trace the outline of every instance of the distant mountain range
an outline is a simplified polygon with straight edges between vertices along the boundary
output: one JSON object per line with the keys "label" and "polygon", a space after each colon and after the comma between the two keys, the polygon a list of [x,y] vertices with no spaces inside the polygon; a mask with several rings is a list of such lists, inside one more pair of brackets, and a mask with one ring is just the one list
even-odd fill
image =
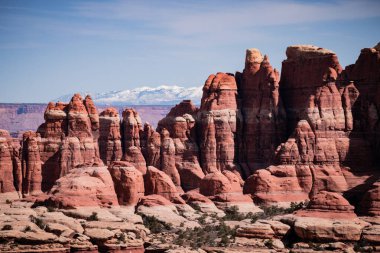
{"label": "distant mountain range", "polygon": [[[171,86],[163,85],[156,87],[143,87],[139,88],[122,90],[118,91],[112,91],[103,93],[81,92],[79,93],[83,96],[90,95],[96,104],[111,105],[172,105],[180,103],[183,100],[188,99],[192,100],[194,104],[199,104],[202,96],[202,86],[198,87],[189,87]],[[53,100],[58,101],[66,102],[70,101],[73,94],[68,94]]]}

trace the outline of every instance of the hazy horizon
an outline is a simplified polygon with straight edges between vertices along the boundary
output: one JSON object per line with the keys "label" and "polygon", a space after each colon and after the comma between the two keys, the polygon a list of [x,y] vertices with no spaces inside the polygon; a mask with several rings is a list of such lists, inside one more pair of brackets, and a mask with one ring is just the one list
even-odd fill
{"label": "hazy horizon", "polygon": [[304,1],[296,0],[274,1],[185,1],[72,1],[30,1],[24,0],[16,1],[0,0],[0,82],[1,88],[0,103],[22,102],[29,103],[45,103],[54,98],[79,91],[89,91],[94,93],[128,89],[144,86],[154,87],[162,85],[174,85],[186,87],[202,86],[208,75],[213,73],[242,71],[244,67],[245,50],[252,47],[259,48],[262,53],[268,55],[272,65],[280,70],[282,61],[285,57],[286,46],[297,44],[311,44],[329,49],[336,53],[343,67],[355,62],[362,48],[375,46],[380,40],[380,1],[365,0],[361,1]]}

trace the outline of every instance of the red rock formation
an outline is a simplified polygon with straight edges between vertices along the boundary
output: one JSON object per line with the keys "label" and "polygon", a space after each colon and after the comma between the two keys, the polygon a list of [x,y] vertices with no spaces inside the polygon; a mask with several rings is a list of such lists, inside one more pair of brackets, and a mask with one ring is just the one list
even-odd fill
{"label": "red rock formation", "polygon": [[90,207],[101,207],[118,206],[118,202],[111,176],[106,167],[86,167],[82,168],[71,169],[66,175],[58,179],[48,195],[47,204],[61,208]]}
{"label": "red rock formation", "polygon": [[[380,89],[378,84],[380,83],[380,43],[372,48],[366,48],[362,49],[359,57],[354,64],[347,66],[342,76],[343,81],[350,81],[354,83],[360,95],[357,97],[350,89],[348,92],[349,97],[356,96],[357,100],[354,105],[350,104],[354,115],[354,122],[353,127],[355,132],[362,135],[371,143],[372,151],[375,151],[375,157],[380,155],[380,128],[379,124],[380,116]],[[356,149],[349,153],[354,156],[351,160],[368,168],[368,163],[374,162],[379,166],[379,159],[368,161],[370,156],[364,157],[355,157]]]}
{"label": "red rock formation", "polygon": [[342,129],[341,116],[337,117],[331,116],[331,106],[326,104],[327,108],[325,108],[325,104],[321,104],[317,94],[317,90],[325,90],[327,94],[331,94],[329,102],[339,107],[339,103],[333,101],[340,100],[334,94],[333,88],[329,89],[327,85],[329,81],[328,78],[335,78],[342,70],[337,58],[336,54],[331,51],[313,46],[303,45],[298,46],[289,46],[286,51],[287,59],[283,61],[280,85],[282,96],[287,113],[288,125],[288,129],[294,129],[299,119],[309,119],[309,116],[313,116],[314,111],[321,114],[326,113],[330,118],[329,123],[322,123],[326,127],[335,126],[335,122],[338,121],[337,129]]}
{"label": "red rock formation", "polygon": [[[15,185],[19,187],[18,183],[19,178],[14,178],[14,171],[18,172],[20,168],[16,166],[18,166],[17,161],[15,165],[13,157],[14,156],[13,149],[13,145],[12,140],[9,134],[6,130],[0,130],[0,193],[12,192],[16,191]],[[20,188],[16,189],[19,190]]]}
{"label": "red rock formation", "polygon": [[361,201],[360,205],[360,209],[359,211],[361,214],[373,216],[380,216],[380,181],[376,181],[371,187],[364,195]]}
{"label": "red rock formation", "polygon": [[100,113],[99,121],[100,125],[99,130],[99,143],[100,157],[107,166],[113,161],[117,161],[121,160],[122,156],[121,138],[120,127],[120,120],[118,112],[115,108],[108,108]]}
{"label": "red rock formation", "polygon": [[40,138],[39,134],[30,131],[24,133],[23,138],[23,162],[22,166],[23,176],[23,195],[30,195],[28,194],[35,195],[41,193],[42,173],[40,154],[38,143],[38,139]]}
{"label": "red rock formation", "polygon": [[118,197],[118,201],[120,205],[136,205],[140,198],[144,196],[144,181],[142,173],[130,164],[128,162],[124,162],[120,161],[121,162],[113,162],[108,168],[114,183],[115,190]]}
{"label": "red rock formation", "polygon": [[93,134],[98,131],[99,127],[99,115],[94,103],[90,95],[87,95],[84,100],[83,103],[87,111],[88,115],[90,119],[91,125],[91,129],[93,132]]}
{"label": "red rock formation", "polygon": [[99,132],[99,117],[91,97],[88,96],[83,100],[79,94],[75,94],[68,105],[62,102],[54,103],[49,103],[44,113],[45,123],[39,127],[38,132],[41,136],[38,142],[40,159],[42,164],[42,190],[45,191],[49,190],[57,179],[69,172],[73,168],[81,166],[97,166],[102,165],[99,154],[98,140]]}
{"label": "red rock formation", "polygon": [[236,168],[234,163],[235,159],[235,135],[237,132],[238,121],[241,119],[240,112],[237,108],[237,87],[234,75],[222,73],[218,73],[215,75],[210,75],[203,88],[203,94],[200,111],[198,112],[199,130],[198,140],[200,144],[201,162],[201,166],[206,173],[217,171],[222,171],[226,169],[235,170]]}
{"label": "red rock formation", "polygon": [[[68,105],[67,109],[68,113],[68,137],[78,138],[80,146],[80,152],[83,160],[79,163],[84,166],[103,165],[99,157],[99,150],[97,140],[98,136],[99,124],[99,117],[90,96],[87,96],[84,101],[79,94],[75,94]],[[74,140],[69,141],[73,142]]]}
{"label": "red rock formation", "polygon": [[267,55],[263,57],[258,49],[248,49],[246,53],[245,67],[241,79],[239,86],[239,93],[242,98],[242,113],[244,118],[242,136],[240,142],[239,159],[241,164],[247,163],[250,171],[246,172],[248,177],[254,169],[260,168],[264,168],[269,165],[272,160],[276,148],[285,138],[286,117],[279,91],[279,72],[270,65]]}
{"label": "red rock formation", "polygon": [[68,128],[67,121],[67,104],[65,104],[61,102],[56,103],[50,102],[47,107],[45,111],[44,116],[45,122],[39,131],[42,137],[46,138],[50,137],[61,138],[62,133],[63,134],[67,135],[67,126]]}
{"label": "red rock formation", "polygon": [[[205,176],[199,164],[198,157],[199,150],[196,141],[197,138],[195,128],[196,121],[195,121],[194,116],[197,111],[197,109],[190,100],[184,100],[179,104],[172,108],[166,117],[159,121],[157,130],[161,132],[161,169],[171,177],[176,186],[181,186],[186,190],[194,189],[199,187],[200,180]],[[181,180],[182,177],[185,180]]]}
{"label": "red rock formation", "polygon": [[21,192],[22,192],[22,172],[21,153],[22,153],[21,148],[20,142],[17,140],[18,141],[13,141],[12,145],[13,150],[12,154],[13,172],[13,176],[14,184],[16,191]]}
{"label": "red rock formation", "polygon": [[128,108],[123,111],[123,123],[122,121],[123,127],[123,139],[124,143],[123,144],[125,149],[126,149],[133,146],[138,147],[140,147],[140,132],[142,129],[142,124],[141,119],[138,114],[134,109],[133,109]]}
{"label": "red rock formation", "polygon": [[212,201],[210,199],[203,195],[195,191],[189,191],[182,195],[181,194],[181,198],[185,200],[187,204],[188,203],[196,202],[205,203],[210,203],[211,205]]}
{"label": "red rock formation", "polygon": [[167,199],[160,195],[158,195],[152,194],[154,195],[150,195],[142,197],[138,203],[137,206],[141,206],[140,205],[149,207],[160,206],[170,206],[174,204]]}
{"label": "red rock formation", "polygon": [[183,139],[196,138],[194,129],[195,121],[193,117],[198,111],[197,107],[193,104],[191,100],[184,100],[172,108],[165,118],[164,118],[158,122],[158,130],[165,128],[169,131],[171,138],[178,138]]}
{"label": "red rock formation", "polygon": [[[21,156],[19,144],[13,143],[7,133],[0,131],[0,192],[11,192],[22,188],[24,194],[35,194],[49,190],[56,181],[50,192],[49,201],[54,205],[68,208],[83,206],[136,205],[144,193],[149,196],[144,197],[139,205],[163,205],[173,203],[185,204],[179,194],[185,191],[194,190],[183,195],[187,202],[198,202],[206,204],[201,208],[222,209],[240,202],[239,210],[253,210],[252,196],[255,201],[265,204],[288,205],[292,202],[311,200],[307,210],[298,212],[299,216],[313,216],[323,218],[355,218],[353,208],[341,194],[352,202],[376,180],[380,142],[379,114],[380,102],[380,46],[362,50],[358,60],[343,72],[336,55],[331,51],[311,46],[292,46],[287,49],[287,58],[283,63],[281,81],[278,73],[270,64],[268,58],[255,49],[247,50],[244,73],[231,74],[219,73],[209,76],[204,85],[201,105],[198,110],[188,99],[175,106],[159,123],[156,131],[148,124],[142,125],[140,117],[134,109],[124,109],[122,124],[116,109],[108,108],[99,116],[91,97],[82,98],[79,94],[75,94],[69,104],[50,102],[45,111],[45,122],[36,133],[28,132],[24,134]],[[358,207],[366,214],[379,216],[378,182],[367,192]],[[313,231],[311,219],[298,225],[298,236],[304,224],[307,232]],[[100,158],[109,166],[108,170],[90,167],[102,165]],[[156,195],[164,196],[167,200],[162,201]],[[329,221],[329,230],[333,230],[333,223]]]}
{"label": "red rock formation", "polygon": [[284,205],[288,205],[292,202],[299,202],[308,200],[312,185],[312,178],[309,166],[301,165],[280,165],[278,166],[271,166],[265,169],[259,170],[247,179],[244,186],[244,193],[253,195],[255,202],[265,204]]}
{"label": "red rock formation", "polygon": [[145,177],[144,175],[145,191],[145,195],[149,195],[153,194],[160,195],[173,202],[184,201],[180,199],[179,194],[176,187],[169,176],[165,173],[151,166],[148,166],[148,167]]}
{"label": "red rock formation", "polygon": [[[56,180],[61,176],[62,167],[60,157],[62,141],[67,135],[68,126],[67,113],[67,104],[60,102],[56,103],[50,102],[47,107],[44,114],[45,123],[40,126],[37,131],[41,135],[40,152],[40,158],[43,163],[42,165],[43,177],[42,190],[45,191],[49,190],[53,185]],[[62,170],[68,170],[66,168]]]}
{"label": "red rock formation", "polygon": [[92,131],[91,133],[92,127],[91,120],[88,114],[86,107],[80,94],[74,94],[67,108],[68,114],[68,136],[72,137],[76,137],[80,139],[89,138],[87,137],[92,137]]}
{"label": "red rock formation", "polygon": [[147,166],[160,167],[160,155],[161,141],[161,137],[159,133],[154,130],[152,126],[148,123],[145,123],[144,128],[143,134],[141,138],[141,146],[142,152],[145,158]]}
{"label": "red rock formation", "polygon": [[339,219],[353,219],[358,217],[354,212],[354,207],[350,205],[348,201],[344,197],[338,193],[329,192],[325,191],[321,191],[313,196],[310,201],[306,209],[295,212],[297,216],[310,217],[322,218]]}
{"label": "red rock formation", "polygon": [[[350,164],[352,151],[355,150],[355,159],[361,161],[370,155],[369,146],[364,139],[359,136],[351,134],[353,122],[352,107],[360,94],[353,83],[342,83],[338,87],[336,83],[341,70],[337,57],[333,52],[312,46],[292,46],[287,49],[287,59],[283,63],[281,79],[281,91],[288,118],[288,130],[295,129],[287,141],[279,146],[276,151],[276,163],[282,165],[268,168],[264,171],[259,171],[245,182],[245,192],[253,194],[256,198],[265,203],[272,203],[288,201],[301,201],[321,191],[344,192],[348,190],[348,185],[341,168],[342,164]],[[362,167],[367,166],[369,162],[363,162]]]}
{"label": "red rock formation", "polygon": [[141,151],[140,142],[140,131],[142,131],[142,125],[141,120],[137,112],[133,109],[128,109],[128,108],[123,111],[122,131],[123,145],[123,149],[124,153],[122,159],[123,160],[131,163],[139,170],[144,174],[146,173],[146,163],[143,155]]}
{"label": "red rock formation", "polygon": [[176,162],[175,156],[176,151],[173,139],[169,137],[169,132],[164,128],[161,132],[161,151],[160,155],[161,161],[161,167],[160,165],[161,170],[167,174],[171,179],[176,186],[180,186],[181,185],[180,176],[176,167],[175,161]]}
{"label": "red rock formation", "polygon": [[226,176],[226,172],[222,173],[218,171],[216,171],[206,175],[202,180],[200,184],[200,193],[206,196],[215,196],[219,194],[226,193],[231,193],[242,192],[242,187],[241,189],[240,183],[237,177],[237,176],[230,172],[229,172],[228,176]]}

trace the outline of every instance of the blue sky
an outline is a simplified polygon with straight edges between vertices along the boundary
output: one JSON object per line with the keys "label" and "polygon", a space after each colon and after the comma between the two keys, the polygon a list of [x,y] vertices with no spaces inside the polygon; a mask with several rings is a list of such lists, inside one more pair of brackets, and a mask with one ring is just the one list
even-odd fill
{"label": "blue sky", "polygon": [[263,54],[267,54],[273,66],[280,68],[285,56],[286,46],[294,44],[312,44],[330,49],[337,53],[342,66],[354,63],[358,56],[361,48],[375,46],[380,40],[380,1],[362,0],[298,1],[294,0],[256,1],[157,1],[94,1],[64,0],[60,1],[22,0],[0,0],[0,102],[46,102],[62,95],[79,91],[104,92],[114,90],[128,89],[142,86],[177,85],[190,87],[203,85],[208,75],[219,71],[226,72],[241,71],[244,67],[245,50],[252,47],[259,48]]}

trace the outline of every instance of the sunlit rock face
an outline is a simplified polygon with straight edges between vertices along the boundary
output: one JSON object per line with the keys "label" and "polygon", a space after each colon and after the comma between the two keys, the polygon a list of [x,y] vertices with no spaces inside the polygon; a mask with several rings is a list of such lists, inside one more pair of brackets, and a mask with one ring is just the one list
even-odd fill
{"label": "sunlit rock face", "polygon": [[121,135],[120,130],[120,118],[118,113],[115,108],[107,108],[100,113],[99,120],[99,143],[100,157],[105,165],[109,165],[113,161],[120,161],[122,157]]}
{"label": "sunlit rock face", "polygon": [[205,176],[199,163],[199,155],[198,138],[196,130],[196,115],[198,108],[189,100],[184,100],[179,104],[172,108],[166,117],[159,121],[157,130],[161,132],[161,151],[160,155],[161,159],[161,163],[159,167],[166,173],[170,175],[175,185],[183,187],[184,190],[191,190],[199,187],[201,179]]}
{"label": "sunlit rock face", "polygon": [[201,163],[203,170],[207,173],[226,170],[239,170],[234,163],[236,159],[236,151],[235,142],[238,131],[239,122],[242,118],[237,103],[237,86],[235,78],[232,74],[218,73],[215,75],[210,75],[206,81],[203,90],[203,96],[201,102],[201,106],[197,115],[198,123],[198,133]]}
{"label": "sunlit rock face", "polygon": [[123,141],[123,153],[122,160],[132,163],[141,173],[146,174],[146,162],[143,155],[141,151],[140,140],[140,132],[142,132],[143,128],[140,116],[139,117],[138,113],[133,109],[128,108],[123,111],[122,130],[121,130]]}

